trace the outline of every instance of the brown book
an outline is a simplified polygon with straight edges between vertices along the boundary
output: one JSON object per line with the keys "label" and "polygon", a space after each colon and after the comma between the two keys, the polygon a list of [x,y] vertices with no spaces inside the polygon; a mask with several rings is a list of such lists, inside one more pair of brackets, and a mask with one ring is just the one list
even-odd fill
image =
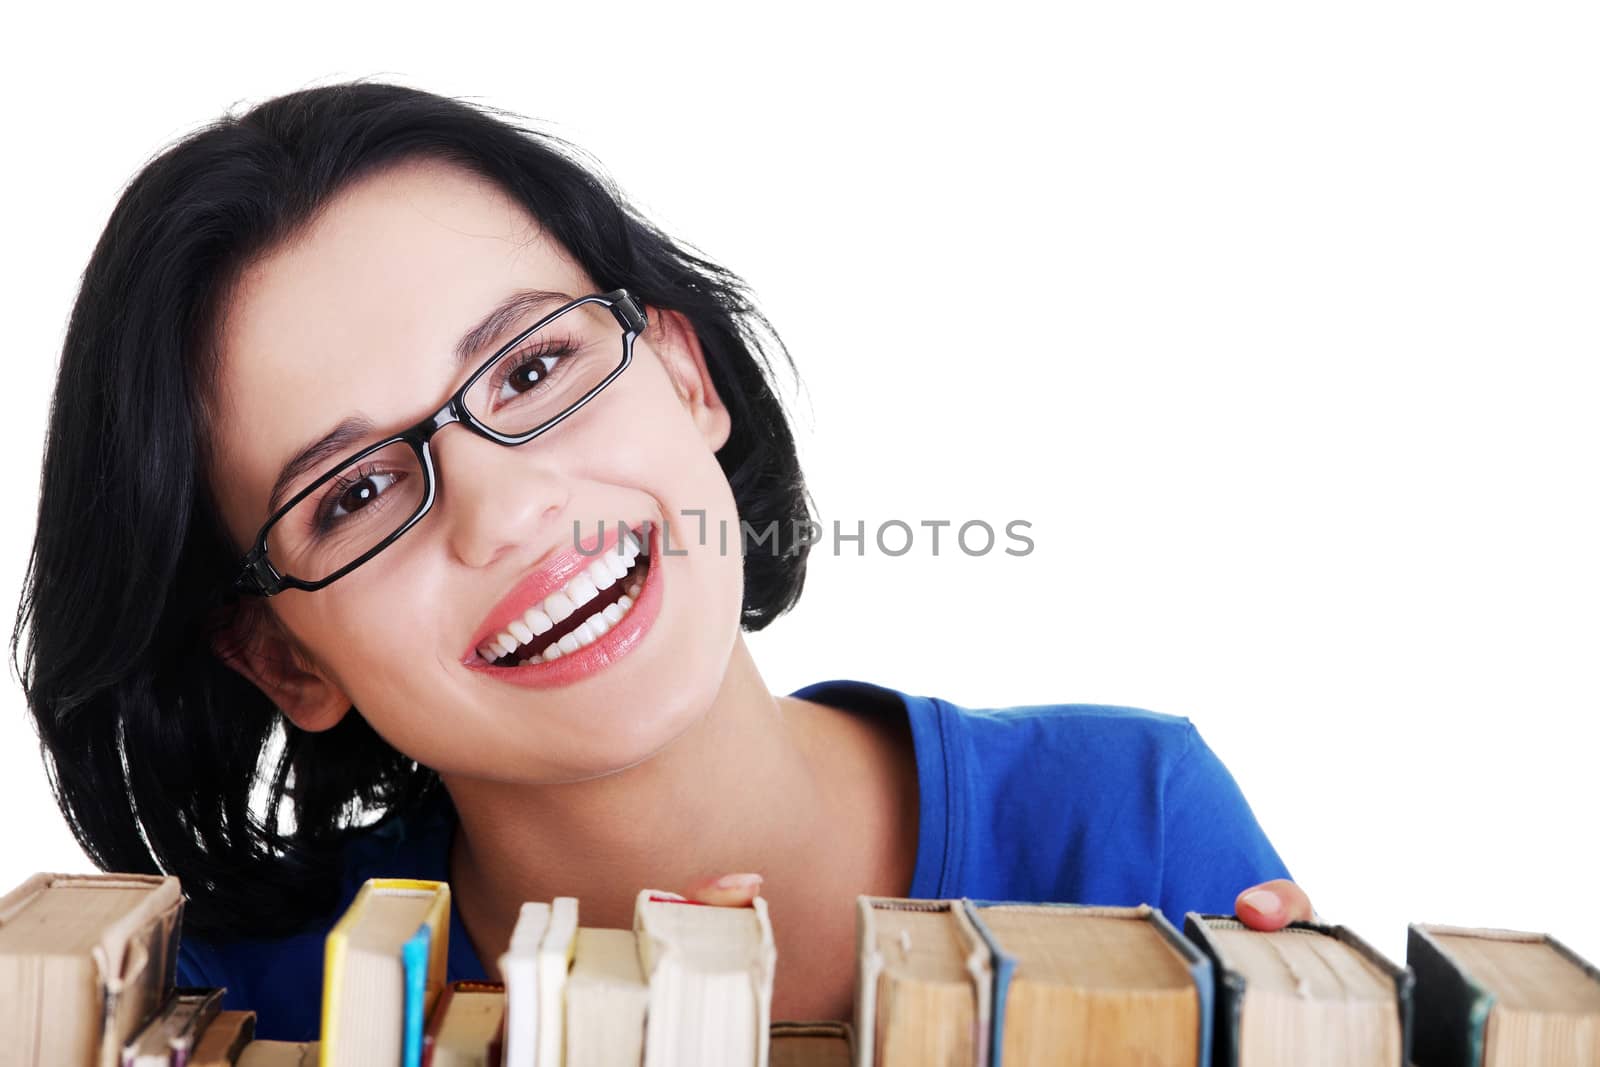
{"label": "brown book", "polygon": [[506,1002],[504,984],[472,981],[457,981],[446,986],[432,1012],[425,1032],[422,1053],[422,1067],[499,1067],[501,1062]]}
{"label": "brown book", "polygon": [[256,1016],[254,1011],[222,1011],[205,1029],[190,1058],[188,1067],[235,1067],[244,1047],[254,1039]]}
{"label": "brown book", "polygon": [[177,878],[139,875],[70,875],[36,874],[0,900],[0,1034],[4,1034],[8,1063],[36,1067],[118,1067],[122,1050],[160,1008],[173,984],[183,899]]}
{"label": "brown book", "polygon": [[1589,1067],[1600,1062],[1600,971],[1549,935],[1503,930],[1412,924],[1408,932],[1407,961],[1416,974],[1416,1063],[1422,1067],[1470,1063],[1487,1067],[1534,1064],[1544,1067]]}
{"label": "brown book", "polygon": [[1149,905],[1125,907],[968,902],[974,925],[990,944],[995,956],[994,1061],[1009,1067],[1096,1067],[1106,1064],[1160,1064],[1166,1067],[1197,1067],[1209,1059],[1210,970],[1201,953]]}
{"label": "brown book", "polygon": [[1277,1067],[1284,1064],[1316,1064],[1320,1067],[1403,1067],[1408,1060],[1413,974],[1391,962],[1345,927],[1296,922],[1272,933],[1251,929],[1231,916],[1187,914],[1184,933],[1212,960],[1217,1006],[1213,1067]]}
{"label": "brown book", "polygon": [[770,1031],[770,1050],[769,1067],[851,1067],[854,1061],[853,1033],[849,1023],[834,1021],[807,1022],[781,1021],[772,1024]]}
{"label": "brown book", "polygon": [[255,1040],[246,1045],[238,1060],[237,1067],[318,1067],[320,1055],[318,1042],[298,1042],[267,1040]]}
{"label": "brown book", "polygon": [[176,989],[167,999],[161,1010],[125,1047],[122,1054],[122,1067],[188,1067],[193,1048],[200,1035],[218,1013],[224,990],[220,988]]}
{"label": "brown book", "polygon": [[987,1067],[989,1045],[989,1014],[993,971],[990,951],[973,926],[960,901],[907,899],[861,896],[857,898],[858,975],[856,1005],[857,1063],[862,1067],[917,1067],[964,1065]]}

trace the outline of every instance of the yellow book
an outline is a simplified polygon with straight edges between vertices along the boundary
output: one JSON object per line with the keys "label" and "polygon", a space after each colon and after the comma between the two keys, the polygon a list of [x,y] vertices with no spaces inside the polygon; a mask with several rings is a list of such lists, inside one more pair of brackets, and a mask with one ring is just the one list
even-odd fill
{"label": "yellow book", "polygon": [[369,1064],[391,1067],[420,1055],[423,1022],[444,984],[448,947],[450,895],[447,883],[412,879],[377,878],[367,880],[326,939],[320,1058],[321,1067],[364,1067]]}

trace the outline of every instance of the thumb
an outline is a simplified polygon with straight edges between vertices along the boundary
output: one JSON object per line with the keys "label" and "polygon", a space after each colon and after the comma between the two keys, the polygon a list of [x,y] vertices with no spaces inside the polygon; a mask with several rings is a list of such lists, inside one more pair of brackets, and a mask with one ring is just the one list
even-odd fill
{"label": "thumb", "polygon": [[1236,915],[1245,925],[1257,930],[1272,931],[1280,929],[1292,921],[1315,922],[1315,914],[1308,896],[1298,885],[1288,879],[1276,879],[1246,889],[1236,898],[1235,909]]}
{"label": "thumb", "polygon": [[759,893],[763,880],[760,874],[753,873],[737,873],[703,879],[682,891],[686,899],[700,903],[736,907],[748,906]]}

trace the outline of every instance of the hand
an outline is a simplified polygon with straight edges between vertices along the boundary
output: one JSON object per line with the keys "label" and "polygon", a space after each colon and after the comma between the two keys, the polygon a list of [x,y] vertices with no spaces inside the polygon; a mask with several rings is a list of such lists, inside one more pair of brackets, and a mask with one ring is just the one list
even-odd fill
{"label": "hand", "polygon": [[704,879],[681,892],[687,900],[708,904],[735,907],[748,907],[761,890],[762,878],[758,873],[738,873]]}
{"label": "hand", "polygon": [[1247,926],[1260,931],[1276,931],[1292,921],[1315,921],[1315,913],[1307,894],[1291,880],[1276,879],[1248,888],[1239,894],[1235,903],[1236,916]]}

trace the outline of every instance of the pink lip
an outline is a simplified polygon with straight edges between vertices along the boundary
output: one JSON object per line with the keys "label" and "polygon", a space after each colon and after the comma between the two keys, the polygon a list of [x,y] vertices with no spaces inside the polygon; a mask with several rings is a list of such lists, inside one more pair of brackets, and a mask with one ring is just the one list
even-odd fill
{"label": "pink lip", "polygon": [[467,664],[479,659],[477,649],[507,629],[510,623],[525,616],[529,609],[542,603],[544,599],[561,588],[580,571],[607,552],[615,552],[622,528],[619,524],[606,524],[603,546],[597,551],[580,552],[576,543],[557,554],[547,563],[523,579],[494,607],[481,625],[462,661]]}
{"label": "pink lip", "polygon": [[[539,657],[521,666],[498,668],[485,663],[475,650],[572,577],[580,569],[587,566],[599,553],[586,555],[569,549],[545,567],[526,578],[504,598],[489,617],[493,624],[484,626],[463,664],[471,669],[492,674],[493,678],[530,689],[564,686],[605,668],[637,646],[652,626],[660,610],[662,598],[659,549],[659,524],[651,523],[649,553],[651,557],[638,598],[622,619],[594,642],[549,662]],[[621,529],[608,534],[603,551],[613,551]]]}

